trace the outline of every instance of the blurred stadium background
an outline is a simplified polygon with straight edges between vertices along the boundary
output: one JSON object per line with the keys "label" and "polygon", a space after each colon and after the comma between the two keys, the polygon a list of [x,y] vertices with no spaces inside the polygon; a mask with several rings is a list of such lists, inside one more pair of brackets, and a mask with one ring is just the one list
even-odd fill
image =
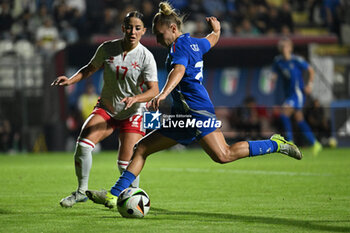
{"label": "blurred stadium background", "polygon": [[[332,139],[336,139],[339,146],[350,146],[350,3],[346,0],[211,0],[175,0],[170,2],[186,16],[184,31],[198,37],[205,36],[209,32],[203,17],[213,15],[222,22],[222,36],[218,45],[205,56],[205,84],[217,110],[218,117],[224,122],[222,130],[227,138],[232,141],[244,138],[256,139],[269,136],[274,132],[282,133],[279,121],[279,105],[282,99],[281,82],[274,83],[269,76],[274,55],[278,53],[276,43],[283,36],[291,36],[295,46],[295,53],[304,56],[312,65],[316,72],[314,89],[305,106],[305,116],[318,138],[325,146],[334,145]],[[164,67],[166,50],[157,45],[155,39],[150,33],[152,17],[158,8],[159,1],[151,0],[0,0],[0,152],[10,153],[23,152],[72,151],[86,112],[90,112],[102,87],[102,71],[97,72],[92,77],[77,84],[66,88],[51,88],[50,83],[59,75],[71,75],[88,62],[99,44],[106,40],[122,37],[121,22],[126,13],[132,10],[140,10],[145,16],[145,23],[149,30],[141,41],[155,56],[159,70],[160,88],[164,85],[166,74]],[[103,150],[117,149],[118,143],[114,135],[100,144]],[[300,135],[295,143],[307,146]]]}

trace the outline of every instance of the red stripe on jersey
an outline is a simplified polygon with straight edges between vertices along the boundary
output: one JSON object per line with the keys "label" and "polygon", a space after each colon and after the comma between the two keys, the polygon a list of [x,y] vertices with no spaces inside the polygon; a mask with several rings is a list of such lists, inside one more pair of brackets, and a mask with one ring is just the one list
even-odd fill
{"label": "red stripe on jersey", "polygon": [[175,52],[175,48],[176,40],[173,45],[173,52]]}
{"label": "red stripe on jersey", "polygon": [[144,79],[140,85],[141,90],[143,93],[143,87],[142,87],[144,83]]}
{"label": "red stripe on jersey", "polygon": [[96,147],[94,145],[86,141],[80,139],[80,140],[77,141],[80,142],[81,142],[86,144],[92,147],[92,148]]}

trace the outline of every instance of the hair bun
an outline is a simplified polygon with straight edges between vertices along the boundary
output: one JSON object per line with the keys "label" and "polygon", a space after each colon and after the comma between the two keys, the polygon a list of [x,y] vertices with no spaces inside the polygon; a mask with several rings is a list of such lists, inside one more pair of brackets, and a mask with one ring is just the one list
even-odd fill
{"label": "hair bun", "polygon": [[161,2],[159,5],[160,10],[158,11],[162,14],[167,15],[172,15],[170,14],[175,13],[173,9],[172,8],[169,3],[165,2]]}

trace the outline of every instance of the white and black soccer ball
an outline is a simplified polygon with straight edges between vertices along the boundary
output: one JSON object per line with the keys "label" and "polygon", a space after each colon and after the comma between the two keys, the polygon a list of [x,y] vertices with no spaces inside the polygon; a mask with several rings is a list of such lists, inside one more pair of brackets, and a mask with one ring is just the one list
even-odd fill
{"label": "white and black soccer ball", "polygon": [[123,217],[130,218],[143,218],[148,212],[150,208],[150,200],[148,195],[143,189],[139,188],[128,188],[124,190],[120,193],[120,194],[117,201],[117,207],[119,212]]}

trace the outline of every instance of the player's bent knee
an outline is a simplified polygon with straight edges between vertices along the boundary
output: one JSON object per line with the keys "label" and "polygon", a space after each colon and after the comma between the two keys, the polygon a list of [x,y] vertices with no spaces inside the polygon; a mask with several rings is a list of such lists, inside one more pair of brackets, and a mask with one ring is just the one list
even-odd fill
{"label": "player's bent knee", "polygon": [[223,164],[233,161],[231,158],[230,160],[229,151],[222,151],[218,153],[216,153],[212,156],[211,157],[213,160],[214,161],[220,164]]}
{"label": "player's bent knee", "polygon": [[143,157],[147,157],[150,153],[148,153],[148,149],[146,145],[145,146],[142,142],[140,143],[135,144],[134,149],[134,156],[135,154],[142,155]]}

